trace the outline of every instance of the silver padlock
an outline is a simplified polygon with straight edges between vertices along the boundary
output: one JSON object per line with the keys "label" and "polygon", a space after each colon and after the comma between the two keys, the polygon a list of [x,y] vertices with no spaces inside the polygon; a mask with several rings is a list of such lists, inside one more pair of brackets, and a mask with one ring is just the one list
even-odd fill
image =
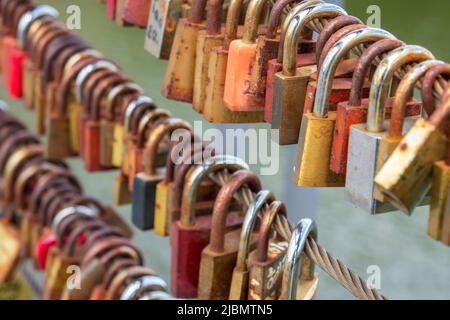
{"label": "silver padlock", "polygon": [[[388,135],[386,128],[389,124],[385,119],[384,109],[388,96],[391,82],[398,69],[404,65],[422,62],[422,61],[434,59],[433,53],[421,47],[412,45],[402,47],[394,50],[386,56],[377,68],[373,77],[369,101],[368,115],[366,124],[360,124],[351,126],[350,131],[346,181],[345,191],[346,199],[369,214],[378,214],[393,211],[393,207],[388,203],[384,203],[379,201],[374,198],[375,187],[374,180],[376,175],[380,168],[377,168],[378,154],[381,140]],[[406,117],[403,131],[407,132],[419,117]]]}

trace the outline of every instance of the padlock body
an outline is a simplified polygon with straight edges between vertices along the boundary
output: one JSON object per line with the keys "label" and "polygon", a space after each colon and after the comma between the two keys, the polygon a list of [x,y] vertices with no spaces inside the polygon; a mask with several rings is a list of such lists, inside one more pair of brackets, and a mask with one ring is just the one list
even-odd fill
{"label": "padlock body", "polygon": [[[282,71],[282,64],[277,59],[273,59],[269,61],[267,68],[267,74],[265,95],[264,118],[265,122],[272,123],[272,105],[273,101],[274,89],[275,74]],[[302,67],[311,66],[316,64],[316,55],[313,53],[309,54],[301,54],[297,56],[297,68]]]}
{"label": "padlock body", "polygon": [[112,144],[112,162],[115,167],[121,167],[122,163],[123,150],[124,140],[124,127],[120,124],[115,124],[114,127],[114,138]]}
{"label": "padlock body", "polygon": [[228,55],[228,51],[220,47],[214,47],[211,51],[209,59],[209,63],[206,88],[205,101],[203,107],[203,116],[207,121],[215,123],[248,123],[263,122],[263,112],[259,111],[247,112],[232,111],[225,106],[223,100],[227,65]]}
{"label": "padlock body", "polygon": [[129,161],[129,173],[128,177],[129,183],[129,189],[131,193],[133,190],[134,183],[135,177],[138,173],[143,171],[143,159],[144,149],[140,148],[133,144],[130,149],[130,152],[128,153]]}
{"label": "padlock body", "polygon": [[34,65],[31,60],[27,58],[28,59],[24,59],[22,66],[23,82],[23,90],[22,88],[24,103],[24,107],[27,109],[33,109],[34,105],[33,103],[34,99],[34,84],[35,72]]}
{"label": "padlock body", "polygon": [[122,13],[123,18],[126,22],[139,27],[144,28],[146,27],[148,19],[148,15],[150,11],[151,0],[125,0]]}
{"label": "padlock body", "polygon": [[331,149],[334,127],[336,116],[336,112],[329,112],[326,118],[318,117],[311,113],[304,114],[302,121],[294,170],[294,181],[298,186],[309,187],[344,187],[345,176],[334,174],[329,168]]}
{"label": "padlock body", "polygon": [[256,52],[255,62],[251,71],[251,87],[254,93],[265,97],[267,75],[268,61],[276,58],[277,56],[279,45],[279,35],[274,39],[266,38],[266,35],[259,35],[256,44],[257,45]]}
{"label": "padlock body", "polygon": [[[444,213],[442,221],[441,236],[440,241],[445,244],[445,245],[450,246],[450,197],[447,196],[447,197]],[[450,189],[447,190],[447,195],[450,193]]]}
{"label": "padlock body", "polygon": [[128,187],[128,178],[122,175],[120,175],[115,178],[114,182],[113,191],[113,200],[114,204],[118,206],[127,204],[131,203],[132,199],[132,195]]}
{"label": "padlock body", "polygon": [[274,84],[274,91],[272,107],[272,129],[279,129],[279,144],[284,145],[297,144],[300,130],[301,120],[303,116],[303,111],[306,95],[306,91],[311,74],[316,70],[316,66],[306,67],[298,68],[296,76],[287,76],[280,72],[275,75]]}
{"label": "padlock body", "polygon": [[113,147],[114,131],[115,125],[112,121],[101,120],[100,125],[100,162],[101,166],[106,167],[113,167],[112,155],[113,155]]}
{"label": "padlock body", "polygon": [[229,296],[234,267],[236,263],[240,237],[240,229],[229,232],[225,236],[225,247],[223,252],[215,252],[209,244],[202,252],[199,275],[199,281],[198,298],[202,300],[227,300]]}
{"label": "padlock body", "polygon": [[22,64],[23,60],[27,58],[27,52],[20,50],[18,46],[12,48],[10,52],[10,76],[9,80],[8,89],[9,96],[13,99],[22,99],[22,86],[23,88],[22,79],[23,81],[22,72]]}
{"label": "padlock body", "polygon": [[46,146],[45,154],[47,159],[54,160],[62,160],[68,157],[72,154],[70,148],[70,140],[69,131],[70,125],[68,119],[52,116],[48,118],[48,142]]}
{"label": "padlock body", "polygon": [[82,153],[86,170],[92,172],[101,170],[102,168],[100,164],[100,124],[96,121],[88,120],[84,127],[84,141],[83,146],[84,150]]}
{"label": "padlock body", "polygon": [[116,8],[116,4],[117,0],[107,0],[107,14],[108,18],[115,20]]}
{"label": "padlock body", "polygon": [[192,102],[194,110],[199,113],[202,113],[204,105],[206,93],[206,87],[209,80],[208,77],[208,71],[209,65],[210,55],[212,48],[216,47],[221,45],[223,41],[223,34],[210,35],[206,33],[206,30],[202,30],[198,32],[197,45],[195,63],[194,77],[193,100]]}
{"label": "padlock body", "polygon": [[169,235],[169,226],[168,228],[169,220],[169,209],[171,197],[170,193],[171,189],[167,181],[164,180],[157,184],[156,191],[155,213],[154,224],[154,230],[155,234],[159,235],[164,237]]}
{"label": "padlock body", "polygon": [[249,270],[244,270],[236,267],[233,271],[232,279],[230,289],[230,294],[228,298],[228,300],[246,300],[248,295]]}
{"label": "padlock body", "polygon": [[423,119],[419,119],[414,125],[378,173],[375,179],[377,187],[385,197],[392,204],[399,210],[407,214],[411,214],[414,209],[424,198],[430,189],[431,185],[433,164],[437,161],[444,159],[447,148],[447,139],[440,130]]}
{"label": "padlock body", "polygon": [[[202,251],[209,244],[211,228],[211,215],[207,215],[197,217],[194,226],[186,226],[180,221],[173,222],[171,236],[172,245],[171,256],[171,291],[174,296],[180,298],[192,298],[197,296],[198,292],[199,271]],[[227,215],[227,221],[226,225],[228,230],[237,229],[242,223],[242,217],[233,213]]]}
{"label": "padlock body", "polygon": [[240,39],[238,39],[231,42],[229,49],[229,55],[225,82],[224,95],[224,102],[226,107],[233,111],[263,111],[264,105],[264,97],[259,95],[252,94],[250,88],[251,72],[256,56],[256,43],[252,43],[246,42]]}
{"label": "padlock body", "polygon": [[138,229],[143,230],[149,230],[153,229],[154,225],[155,208],[156,194],[156,190],[157,184],[161,181],[161,177],[152,177],[148,176],[144,173],[140,173],[136,175],[134,180],[133,191],[132,222]]}
{"label": "padlock body", "polygon": [[198,31],[203,30],[205,26],[203,23],[199,24],[194,24],[184,18],[179,20],[173,44],[171,53],[163,82],[162,93],[165,97],[179,101],[192,102],[193,96],[195,64]]}
{"label": "padlock body", "polygon": [[445,215],[446,203],[448,196],[448,191],[450,184],[450,166],[444,161],[439,161],[434,164],[432,181],[431,194],[430,211],[428,223],[428,234],[431,238],[435,240],[440,241],[442,236],[444,215]]}
{"label": "padlock body", "polygon": [[84,109],[83,104],[76,102],[76,99],[74,95],[70,94],[68,98],[68,106],[67,106],[69,122],[70,146],[70,148],[74,154],[79,154],[81,146],[80,147],[79,121]]}

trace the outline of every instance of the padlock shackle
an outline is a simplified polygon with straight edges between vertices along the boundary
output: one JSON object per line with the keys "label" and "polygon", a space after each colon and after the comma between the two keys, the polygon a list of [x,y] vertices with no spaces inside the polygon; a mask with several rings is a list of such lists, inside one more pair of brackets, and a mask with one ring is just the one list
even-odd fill
{"label": "padlock shackle", "polygon": [[124,233],[122,229],[119,228],[114,226],[106,225],[104,228],[97,231],[93,232],[87,240],[86,243],[86,248],[90,248],[91,247],[102,239],[107,238],[112,238],[116,237],[121,238],[127,238]]}
{"label": "padlock shackle", "polygon": [[231,0],[229,4],[225,26],[225,32],[223,46],[224,50],[228,50],[229,46],[233,40],[237,39],[237,33],[239,22],[240,13],[242,8],[243,0]]}
{"label": "padlock shackle", "polygon": [[372,82],[372,86],[370,91],[368,112],[367,121],[367,131],[376,133],[385,131],[384,122],[385,118],[384,109],[385,104],[388,97],[389,89],[390,84],[397,70],[404,65],[415,63],[419,63],[423,61],[435,59],[433,54],[423,47],[411,45],[407,45],[390,52],[379,65],[374,74]]}
{"label": "padlock shackle", "polygon": [[432,68],[439,65],[444,65],[444,62],[436,60],[427,60],[412,67],[402,79],[398,87],[393,101],[391,117],[388,133],[389,138],[403,138],[403,128],[406,112],[406,105],[413,97],[415,87],[418,81]]}
{"label": "padlock shackle", "polygon": [[259,23],[264,12],[265,6],[270,2],[267,0],[250,0],[246,13],[244,25],[244,31],[243,36],[241,40],[247,43],[255,43],[257,38],[258,32]]}
{"label": "padlock shackle", "polygon": [[9,136],[7,140],[3,141],[0,147],[0,175],[3,175],[7,163],[11,155],[16,151],[19,146],[23,146],[35,144],[36,145],[40,144],[39,138],[35,135],[26,130],[22,130],[17,133],[11,136]]}
{"label": "padlock shackle", "polygon": [[[280,38],[278,47],[277,62],[281,64],[283,60],[284,50],[284,44],[287,30],[291,21],[292,21],[294,17],[307,8],[321,4],[325,3],[320,0],[311,0],[307,3],[300,3],[293,7],[286,16],[283,22],[281,29]],[[305,28],[302,35],[304,35],[308,32],[313,31]]]}
{"label": "padlock shackle", "polygon": [[300,41],[301,36],[304,30],[313,20],[321,18],[331,18],[342,15],[347,15],[347,12],[342,8],[338,6],[330,4],[319,4],[305,9],[296,15],[290,22],[284,39],[283,50],[283,75],[292,76],[296,75],[298,46]]}
{"label": "padlock shackle", "polygon": [[34,49],[33,61],[35,65],[38,70],[42,70],[44,65],[44,61],[45,55],[48,50],[49,45],[54,41],[59,38],[68,36],[72,34],[69,30],[65,29],[64,26],[56,26],[46,32],[43,37],[38,40],[37,45]]}
{"label": "padlock shackle", "polygon": [[46,226],[48,221],[49,209],[53,206],[55,202],[61,203],[61,199],[67,196],[71,196],[72,197],[78,194],[78,191],[75,186],[65,183],[59,183],[50,189],[46,191],[46,193],[42,195],[42,198],[37,208],[37,212],[35,213],[37,216],[37,222],[42,226]]}
{"label": "padlock shackle", "polygon": [[66,242],[66,237],[67,233],[72,229],[73,224],[78,224],[85,220],[90,221],[97,220],[95,216],[87,214],[83,211],[80,211],[81,207],[77,207],[77,209],[71,215],[67,216],[59,223],[57,227],[56,232],[54,231],[56,238],[56,245],[59,249],[63,249]]}
{"label": "padlock shackle", "polygon": [[256,261],[262,263],[266,262],[268,258],[269,242],[272,235],[273,225],[275,222],[277,215],[284,215],[287,219],[287,210],[285,206],[282,202],[278,201],[273,201],[265,212],[261,224],[257,243],[256,252]]}
{"label": "padlock shackle", "polygon": [[73,229],[70,232],[65,243],[64,249],[65,255],[69,257],[73,257],[77,248],[78,244],[78,240],[81,235],[87,233],[103,228],[106,224],[102,221],[97,219],[93,219],[95,220],[82,221]]}
{"label": "padlock shackle", "polygon": [[237,170],[222,187],[219,192],[214,203],[214,206],[212,216],[210,240],[209,246],[210,250],[216,253],[223,253],[225,250],[226,221],[233,198],[240,189],[245,185],[253,192],[256,193],[260,192],[262,188],[261,183],[258,177],[254,172],[247,170]]}
{"label": "padlock shackle", "polygon": [[321,69],[323,64],[324,59],[327,57],[328,53],[333,46],[340,40],[348,34],[352,32],[353,31],[368,28],[366,25],[360,24],[352,24],[344,27],[336,31],[328,40],[325,45],[323,49],[318,55],[320,55],[319,61],[318,59],[317,62],[317,69],[319,73]]}
{"label": "padlock shackle", "polygon": [[[317,242],[318,236],[318,230],[315,222],[310,219],[302,219],[293,231],[289,244],[284,262],[284,268],[282,282],[282,289],[281,298],[287,300],[297,300],[297,288],[300,275],[304,279],[310,280],[314,278],[314,265],[312,261],[303,261],[304,258],[311,260],[306,254],[303,258],[301,253],[304,253],[307,242],[310,238]],[[306,270],[305,265],[310,265],[309,270]],[[305,271],[308,273],[304,276]]]}
{"label": "padlock shackle", "polygon": [[363,24],[361,20],[353,16],[338,16],[327,23],[322,30],[319,35],[316,42],[316,61],[320,61],[321,56],[324,48],[329,39],[339,30],[350,25],[359,25]]}
{"label": "padlock shackle", "polygon": [[83,195],[79,195],[81,196],[78,196],[72,201],[67,205],[72,206],[83,206],[88,207],[92,209],[96,212],[96,215],[100,217],[105,214],[106,210],[106,208],[98,199],[91,196]]}
{"label": "padlock shackle", "polygon": [[328,113],[330,97],[334,75],[342,59],[355,47],[363,43],[372,42],[382,39],[390,38],[395,39],[393,35],[386,31],[375,28],[362,28],[351,32],[345,36],[331,47],[323,62],[321,71],[318,78],[315,98],[313,112],[315,116],[326,118]]}
{"label": "padlock shackle", "polygon": [[266,190],[262,190],[257,194],[253,203],[252,202],[247,211],[242,225],[239,244],[239,249],[237,254],[236,269],[242,271],[247,271],[247,262],[249,254],[251,236],[253,232],[258,216],[261,215],[263,209],[265,205],[269,205],[276,200],[274,193],[270,191]]}
{"label": "padlock shackle", "polygon": [[428,120],[430,123],[438,128],[440,128],[445,124],[444,122],[449,120],[450,116],[450,84],[446,89],[446,91],[443,96],[443,98],[441,104],[434,112],[430,117]]}
{"label": "padlock shackle", "polygon": [[206,24],[206,32],[208,35],[212,35],[219,34],[221,30],[221,24],[222,12],[223,0],[207,0],[207,5],[208,11],[207,9]]}
{"label": "padlock shackle", "polygon": [[122,259],[125,257],[131,258],[136,261],[137,264],[141,264],[141,266],[144,262],[144,259],[142,251],[137,247],[134,248],[129,246],[121,246],[111,250],[101,257],[100,260],[101,263],[106,266],[110,264],[115,259],[120,257]]}
{"label": "padlock shackle", "polygon": [[98,51],[94,49],[90,48],[86,49],[76,53],[67,60],[64,65],[63,70],[63,76],[67,74],[78,62],[87,57],[95,57],[99,58],[103,55]]}
{"label": "padlock shackle", "polygon": [[204,162],[190,169],[185,180],[183,189],[181,209],[181,223],[185,226],[191,226],[195,225],[195,204],[197,200],[197,195],[199,187],[202,181],[208,176],[219,171],[226,169],[231,173],[243,169],[249,170],[249,166],[242,160],[236,157],[229,155],[218,155],[212,157],[209,159],[203,159]]}
{"label": "padlock shackle", "polygon": [[197,23],[197,24],[202,22],[206,7],[207,1],[208,0],[192,0],[191,5],[191,6],[188,17],[188,21],[192,23]]}
{"label": "padlock shackle", "polygon": [[[298,1],[295,0],[277,0],[273,6],[269,17],[267,30],[265,35],[266,39],[276,39],[279,26],[281,22],[281,17],[285,10],[288,5],[294,4]],[[304,0],[299,3],[295,5],[296,6],[289,11],[285,19],[291,19],[294,15],[290,13],[297,9],[298,11],[297,7],[302,8],[315,4],[322,3],[324,2],[320,0]]]}
{"label": "padlock shackle", "polygon": [[109,265],[105,265],[105,270],[106,270],[103,275],[102,281],[100,283],[100,287],[105,291],[109,286],[111,282],[117,273],[121,270],[125,268],[127,268],[139,265],[134,259],[128,258],[118,260],[114,261]]}
{"label": "padlock shackle", "polygon": [[27,163],[21,171],[17,178],[16,183],[14,187],[14,204],[17,210],[23,210],[27,205],[28,201],[26,201],[24,197],[25,195],[25,189],[29,184],[32,179],[35,179],[37,175],[48,173],[49,169],[42,166],[46,162],[43,158],[42,162],[32,163]]}
{"label": "padlock shackle", "polygon": [[390,39],[384,39],[376,42],[366,49],[360,57],[355,67],[352,80],[352,87],[350,92],[349,105],[352,106],[361,106],[362,104],[361,98],[363,94],[363,88],[364,82],[369,72],[373,62],[376,58],[383,54],[385,54],[400,47],[405,45],[402,41],[398,40]]}
{"label": "padlock shackle", "polygon": [[155,275],[156,273],[151,269],[147,267],[141,266],[135,266],[129,268],[120,270],[115,276],[112,280],[109,287],[107,288],[105,298],[107,300],[115,300],[119,292],[120,288],[122,288],[126,282],[132,279],[139,277],[150,275]]}
{"label": "padlock shackle", "polygon": [[450,76],[450,64],[445,64],[443,65],[438,65],[428,70],[424,77],[422,84],[422,88],[421,92],[422,96],[423,106],[429,117],[432,115],[436,108],[435,103],[435,99],[433,93],[433,88],[439,76],[444,76],[442,75]]}
{"label": "padlock shackle", "polygon": [[48,37],[53,35],[56,32],[67,31],[61,21],[57,20],[51,20],[49,23],[45,24],[34,33],[33,36],[27,44],[26,48],[28,55],[28,59],[36,65],[38,64],[38,52],[44,44],[48,41]]}
{"label": "padlock shackle", "polygon": [[17,7],[14,11],[14,15],[10,18],[12,18],[12,23],[11,27],[12,34],[18,35],[17,34],[18,26],[20,21],[24,14],[25,14],[31,10],[36,7],[36,5],[29,2],[25,2]]}
{"label": "padlock shackle", "polygon": [[45,215],[45,226],[51,227],[49,226],[51,226],[56,215],[60,210],[63,207],[69,202],[76,196],[79,194],[75,193],[71,192],[73,193],[67,193],[63,194],[59,199],[58,197],[58,201],[55,201],[50,204],[48,211]]}
{"label": "padlock shackle", "polygon": [[149,134],[149,130],[153,125],[157,125],[159,120],[163,121],[168,118],[172,116],[170,112],[164,109],[157,108],[152,111],[149,111],[140,119],[136,134],[137,138],[136,144],[139,148],[143,148],[147,139]]}
{"label": "padlock shackle", "polygon": [[154,292],[154,291],[165,292],[167,291],[167,285],[165,281],[161,277],[154,275],[146,275],[140,277],[132,282],[125,288],[120,297],[120,300],[137,300],[143,294],[149,291]]}
{"label": "padlock shackle", "polygon": [[[144,134],[144,140],[146,135],[141,131],[143,125],[145,130],[147,124],[148,125],[154,122],[157,118],[163,115],[167,115],[169,113],[164,111],[166,110],[161,110],[157,108],[155,104],[144,103],[140,105],[135,111],[132,116],[130,120],[130,128],[129,133],[133,136],[137,135],[138,136]],[[155,110],[157,110],[157,114],[155,114]]]}
{"label": "padlock shackle", "polygon": [[20,49],[24,50],[26,38],[29,28],[36,20],[40,19],[45,16],[55,18],[59,17],[59,12],[54,8],[50,6],[46,5],[39,5],[22,15],[19,21],[17,29],[17,37],[19,44]]}
{"label": "padlock shackle", "polygon": [[90,208],[82,206],[64,206],[64,208],[60,209],[56,214],[52,222],[51,229],[54,234],[57,235],[62,227],[65,220],[74,215],[79,216],[86,216],[91,218],[95,217],[94,213]]}
{"label": "padlock shackle", "polygon": [[147,96],[141,95],[129,102],[129,104],[125,107],[124,114],[123,125],[126,133],[129,133],[131,128],[131,120],[135,112],[141,104],[149,104],[154,105],[154,102],[152,98]]}
{"label": "padlock shackle", "polygon": [[119,97],[125,94],[132,93],[134,92],[138,95],[142,95],[143,89],[137,84],[131,81],[127,81],[127,82],[115,85],[108,93],[105,109],[105,118],[109,120],[115,120],[115,108],[117,104],[117,101]]}
{"label": "padlock shackle", "polygon": [[158,174],[157,169],[157,164],[156,157],[158,153],[159,145],[163,138],[168,135],[172,135],[176,130],[183,130],[192,131],[193,129],[189,123],[181,119],[169,118],[163,122],[154,129],[151,132],[146,143],[144,154],[144,159],[143,163],[144,171],[147,175],[151,176],[155,176]]}

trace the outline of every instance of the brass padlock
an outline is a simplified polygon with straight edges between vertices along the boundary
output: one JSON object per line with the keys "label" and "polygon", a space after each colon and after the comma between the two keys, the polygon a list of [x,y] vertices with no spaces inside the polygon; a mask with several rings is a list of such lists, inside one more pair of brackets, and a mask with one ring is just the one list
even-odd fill
{"label": "brass padlock", "polygon": [[[426,73],[429,70],[435,66],[444,64],[443,62],[435,60],[428,60],[417,64],[411,68],[401,81],[397,89],[393,102],[391,119],[387,136],[383,137],[380,142],[378,151],[376,168],[382,168],[387,160],[403,138],[403,133],[408,131],[411,126],[420,118],[420,115],[410,117],[406,117],[406,105],[409,100],[413,98],[414,90],[417,83]],[[384,203],[384,198],[375,188],[374,198]]]}
{"label": "brass padlock", "polygon": [[237,38],[239,19],[242,9],[243,0],[231,0],[229,6],[225,26],[224,37],[222,45],[212,48],[210,53],[207,79],[210,80],[206,83],[205,92],[205,100],[203,106],[203,116],[207,121],[217,123],[244,123],[263,122],[263,117],[262,112],[258,111],[254,112],[242,112],[229,110],[225,105],[223,100],[229,49],[230,43]]}
{"label": "brass padlock", "polygon": [[191,131],[192,127],[185,121],[171,118],[163,121],[160,125],[153,130],[148,138],[145,148],[144,155],[144,172],[137,174],[134,181],[133,192],[133,200],[132,221],[135,226],[142,230],[154,229],[154,215],[156,195],[156,187],[158,183],[162,181],[165,173],[163,168],[157,168],[156,158],[159,146],[164,137],[169,136],[176,130],[184,130]]}
{"label": "brass padlock", "polygon": [[374,28],[362,28],[362,29],[351,32],[345,36],[330,49],[325,59],[319,76],[313,113],[304,113],[300,131],[298,147],[294,172],[294,181],[298,186],[311,187],[340,187],[344,186],[345,177],[335,173],[330,170],[330,160],[336,114],[336,112],[330,112],[328,108],[332,81],[336,70],[341,60],[349,53],[351,49],[360,44],[370,41],[394,37],[386,31]]}
{"label": "brass padlock", "polygon": [[256,233],[254,230],[258,217],[263,209],[264,206],[275,201],[275,197],[273,193],[264,189],[256,195],[255,200],[248,209],[242,226],[239,242],[239,249],[237,255],[236,265],[233,271],[229,297],[229,300],[246,300],[248,296],[249,272],[247,265],[248,257],[251,251],[250,242],[252,234]]}
{"label": "brass padlock", "polygon": [[[246,184],[252,192],[256,193],[260,192],[262,188],[259,179],[253,172],[245,170],[239,170],[233,174],[226,184],[222,187],[217,196],[212,215],[211,231],[209,245],[203,249],[201,257],[199,277],[198,298],[204,300],[225,300],[229,298],[233,272],[233,270],[236,264],[239,247],[241,230],[239,229],[226,233],[226,219],[228,214],[231,210],[230,206],[234,196]],[[250,250],[256,243],[255,239],[250,239],[249,248]],[[244,206],[241,211],[246,209]]]}
{"label": "brass padlock", "polygon": [[315,299],[319,280],[318,275],[314,271],[314,263],[305,253],[305,248],[309,239],[317,241],[318,233],[315,222],[310,219],[302,219],[293,231],[287,251],[286,258],[284,263],[282,283],[282,291],[280,299],[285,300],[311,300]]}
{"label": "brass padlock", "polygon": [[283,203],[274,200],[270,205],[263,217],[259,231],[257,249],[250,254],[248,261],[249,274],[248,295],[248,300],[274,300],[278,299],[281,292],[281,285],[283,264],[289,239],[285,239],[278,234],[274,236],[272,230],[277,215],[287,216],[286,208]]}
{"label": "brass padlock", "polygon": [[183,18],[178,21],[174,40],[162,87],[162,93],[166,98],[188,102],[192,102],[194,81],[195,65],[198,32],[206,27],[203,18],[207,0],[193,0],[191,9],[188,18]]}
{"label": "brass padlock", "polygon": [[434,59],[434,56],[427,50],[417,46],[404,46],[389,53],[376,70],[373,77],[368,110],[367,120],[367,124],[360,124],[351,126],[350,131],[348,159],[347,165],[346,188],[346,196],[348,200],[369,214],[374,214],[381,213],[392,210],[390,204],[377,201],[374,197],[375,184],[374,181],[375,177],[381,168],[377,168],[377,160],[380,141],[387,135],[385,119],[385,113],[386,101],[388,100],[389,86],[395,73],[401,66],[413,63],[418,63],[427,60]]}
{"label": "brass padlock", "polygon": [[317,70],[317,66],[308,66],[297,68],[298,47],[301,40],[300,38],[309,23],[316,19],[328,17],[334,17],[346,14],[345,10],[335,5],[317,4],[317,5],[306,8],[293,18],[286,31],[284,40],[283,57],[283,67],[282,71],[275,74],[273,85],[272,116],[272,129],[279,129],[279,143],[282,145],[297,143],[303,114],[304,106],[306,99],[306,89],[311,76]]}
{"label": "brass padlock", "polygon": [[221,20],[223,0],[207,0],[206,30],[202,30],[198,31],[196,50],[193,91],[193,99],[192,101],[193,109],[199,113],[202,113],[205,99],[207,82],[209,81],[208,76],[208,71],[210,54],[213,47],[217,47],[223,43],[224,35],[222,28]]}

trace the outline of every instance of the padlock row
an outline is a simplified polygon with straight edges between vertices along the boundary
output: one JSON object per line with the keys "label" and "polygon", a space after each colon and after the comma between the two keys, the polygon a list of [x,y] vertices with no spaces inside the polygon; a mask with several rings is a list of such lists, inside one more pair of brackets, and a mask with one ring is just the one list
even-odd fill
{"label": "padlock row", "polygon": [[[142,95],[142,89],[126,77],[116,65],[88,46],[75,49],[76,45],[56,45],[64,41],[75,42],[76,35],[69,33],[53,37],[41,20],[55,20],[52,9],[46,6],[39,6],[28,12],[27,25],[10,33],[26,39],[23,64],[23,93],[28,107],[44,115],[40,123],[43,132],[47,130],[49,142],[44,152],[49,161],[60,161],[69,156],[80,155],[89,171],[103,170],[115,167],[121,168],[121,173],[115,182],[116,202],[124,203],[133,199],[133,223],[143,230],[153,229],[161,236],[171,236],[172,251],[171,278],[171,292],[175,297],[213,299],[274,299],[285,298],[312,299],[315,295],[318,279],[310,260],[300,258],[308,240],[315,239],[317,232],[314,223],[308,219],[302,220],[295,229],[288,222],[284,205],[275,199],[270,191],[264,191],[259,180],[244,161],[232,156],[214,154],[210,149],[208,161],[194,162],[205,150],[189,124],[182,120],[172,118],[167,111],[156,108],[150,98]],[[34,63],[33,51],[49,61],[50,70],[40,69]],[[184,154],[181,162],[175,164],[173,154],[186,145],[192,145],[191,152]],[[190,139],[182,141],[172,141],[168,138],[177,130],[182,130]],[[44,41],[36,34],[41,27],[48,39]],[[300,282],[298,265],[304,265]],[[48,80],[42,81],[41,74],[49,74]]]}
{"label": "padlock row", "polygon": [[[315,0],[296,3],[289,0],[277,0],[269,10],[268,19],[264,20],[267,1],[251,0],[245,12],[241,11],[243,0],[231,0],[225,22],[221,22],[221,1],[193,0],[189,16],[178,21],[161,93],[170,99],[192,103],[194,109],[210,122],[235,123],[266,122],[279,132],[274,138],[281,145],[298,144],[293,180],[299,187],[345,187],[346,200],[369,214],[378,214],[399,210],[409,215],[419,206],[431,204],[428,232],[432,238],[450,244],[450,212],[444,213],[450,179],[447,131],[444,124],[449,120],[446,113],[433,114],[436,101],[440,99],[446,87],[450,66],[436,59],[430,51],[419,46],[407,45],[385,30],[365,26],[358,18],[349,15],[341,7]],[[423,102],[413,99],[414,88],[420,88]],[[246,16],[243,25],[238,23],[242,12]],[[313,32],[319,36],[313,41]]]}
{"label": "padlock row", "polygon": [[[134,233],[112,208],[104,205],[95,198],[83,194],[80,182],[70,171],[66,163],[62,161],[52,161],[44,159],[44,149],[38,138],[29,132],[22,123],[4,111],[0,111],[0,150],[1,206],[4,212],[0,217],[0,231],[2,259],[0,265],[0,283],[5,283],[12,279],[20,262],[30,258],[33,262],[35,269],[44,272],[44,285],[42,291],[42,298],[47,299],[79,300],[84,299],[103,300],[124,299],[169,299],[165,282],[149,268],[144,266],[144,259],[141,251],[130,239]],[[79,269],[79,286],[71,285],[69,277]]]}

